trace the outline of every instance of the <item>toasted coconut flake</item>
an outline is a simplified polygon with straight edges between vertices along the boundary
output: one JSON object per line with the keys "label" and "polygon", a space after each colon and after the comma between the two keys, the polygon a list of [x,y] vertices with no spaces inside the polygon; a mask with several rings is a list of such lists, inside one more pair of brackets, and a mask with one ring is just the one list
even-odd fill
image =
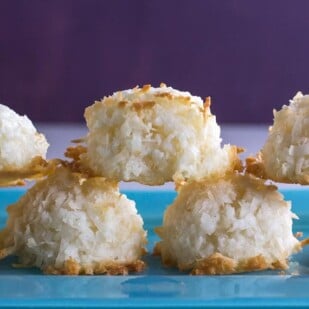
{"label": "toasted coconut flake", "polygon": [[104,261],[101,263],[97,263],[93,265],[82,265],[73,259],[68,259],[64,264],[64,268],[56,268],[52,266],[48,266],[47,268],[43,270],[45,274],[62,275],[92,275],[96,274],[113,275],[127,275],[130,273],[138,273],[144,271],[145,268],[145,264],[142,260],[138,260],[131,263],[122,263],[108,262]]}
{"label": "toasted coconut flake", "polygon": [[25,184],[25,180],[37,180],[49,175],[54,171],[56,167],[61,161],[57,159],[47,161],[40,157],[36,157],[31,161],[29,165],[28,165],[23,168],[18,169],[14,169],[0,170],[0,187],[23,185]]}

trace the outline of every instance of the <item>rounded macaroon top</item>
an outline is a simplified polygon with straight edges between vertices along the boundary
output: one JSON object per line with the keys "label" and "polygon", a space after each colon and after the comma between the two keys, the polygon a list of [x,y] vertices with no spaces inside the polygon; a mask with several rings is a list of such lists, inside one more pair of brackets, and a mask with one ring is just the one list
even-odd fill
{"label": "rounded macaroon top", "polygon": [[298,113],[302,111],[306,113],[302,116],[308,116],[309,114],[309,107],[308,109],[309,101],[309,95],[305,95],[300,91],[298,91],[293,98],[294,99],[289,100],[290,105],[283,105],[282,110],[288,109],[289,108],[293,110]]}
{"label": "rounded macaroon top", "polygon": [[[142,87],[137,86],[134,88],[115,92],[113,95],[105,97],[100,101],[96,101],[95,103],[100,104],[100,103],[109,104],[118,104],[119,108],[129,105],[136,110],[150,108],[157,103],[172,101],[177,101],[181,104],[187,104],[194,105],[204,110],[204,106],[210,105],[210,100],[211,99],[207,98],[204,103],[202,99],[198,96],[193,96],[190,92],[186,91],[181,91],[168,86],[161,82],[160,87],[153,87],[149,84],[145,85]],[[95,106],[91,106],[86,109],[85,115],[87,120],[87,111]]]}
{"label": "rounded macaroon top", "polygon": [[105,96],[102,100],[96,101],[85,109],[84,115],[88,126],[92,126],[95,117],[93,116],[103,103],[107,107],[111,107],[115,108],[115,106],[120,109],[129,109],[138,112],[146,111],[153,108],[156,105],[164,105],[173,102],[182,105],[190,106],[192,109],[197,110],[205,116],[212,116],[210,109],[211,102],[211,98],[207,97],[204,102],[201,97],[192,95],[189,91],[181,91],[167,86],[162,82],[159,87],[153,87],[149,84],[147,84],[142,87],[137,86],[134,88],[115,92],[109,96]]}

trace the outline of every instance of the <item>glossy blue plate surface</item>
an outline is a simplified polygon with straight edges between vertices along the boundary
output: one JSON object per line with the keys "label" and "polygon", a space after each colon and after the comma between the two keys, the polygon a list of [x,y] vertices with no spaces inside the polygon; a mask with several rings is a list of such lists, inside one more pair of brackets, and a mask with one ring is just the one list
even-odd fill
{"label": "glossy blue plate surface", "polygon": [[[148,255],[145,258],[149,268],[143,274],[124,276],[51,276],[43,275],[38,269],[15,269],[10,266],[15,259],[11,258],[0,261],[0,308],[41,307],[58,307],[89,308],[93,307],[116,308],[124,307],[128,308],[171,307],[177,308],[182,307],[208,308],[221,307],[259,307],[263,306],[280,308],[287,307],[309,307],[309,248],[305,248],[302,252],[292,258],[290,269],[286,272],[271,271],[225,276],[190,276],[185,273],[181,273],[174,269],[166,269],[161,266],[159,258]],[[165,191],[159,192],[130,191],[125,193],[132,199],[136,201],[139,212],[143,215],[149,238],[148,249],[150,253],[157,238],[153,232],[153,228],[161,224],[162,214],[166,206],[171,203],[175,196],[174,192]],[[294,231],[303,231],[305,237],[309,237],[309,190],[284,190],[285,199],[293,201],[293,211],[299,215],[300,219],[294,222]],[[5,207],[15,201],[24,193],[23,189],[0,190],[0,227],[4,226],[6,218]]]}

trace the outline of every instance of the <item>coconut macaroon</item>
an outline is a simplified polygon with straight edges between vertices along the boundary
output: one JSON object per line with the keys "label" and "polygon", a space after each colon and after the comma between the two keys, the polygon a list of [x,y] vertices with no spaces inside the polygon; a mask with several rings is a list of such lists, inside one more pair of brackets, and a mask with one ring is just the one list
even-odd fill
{"label": "coconut macaroon", "polygon": [[79,174],[75,174],[66,168],[60,166],[55,173],[37,183],[16,203],[8,207],[8,219],[6,227],[0,232],[0,256],[17,255],[21,266],[35,266],[50,274],[126,274],[131,271],[142,271],[145,265],[140,259],[145,251],[146,237],[141,216],[137,214],[135,203],[119,192],[117,184],[108,182],[101,178],[93,178],[85,179]]}
{"label": "coconut macaroon", "polygon": [[188,92],[182,92],[162,84],[159,88],[154,88],[149,85],[143,87],[117,92],[85,109],[85,116],[89,132],[85,140],[87,149],[86,153],[82,155],[82,161],[97,175],[120,181],[135,181],[149,185],[159,185],[169,181],[180,181],[184,179],[197,179],[217,175],[222,175],[240,165],[237,153],[237,147],[228,145],[221,147],[220,129],[216,122],[216,117],[210,113],[210,97],[204,104],[200,97],[193,96]]}
{"label": "coconut macaroon", "polygon": [[27,116],[21,116],[7,106],[0,104],[0,186],[10,184],[19,183],[23,177],[27,178],[32,176],[39,172],[44,162],[48,146],[49,146],[43,134],[39,134],[31,121]]}
{"label": "coconut macaroon", "polygon": [[301,249],[301,243],[292,234],[292,219],[297,218],[291,211],[291,203],[285,201],[275,186],[267,185],[261,180],[249,175],[243,175],[235,173],[213,181],[191,182],[181,187],[179,194],[173,203],[166,209],[162,226],[155,230],[162,240],[156,244],[155,253],[161,255],[163,264],[170,266],[176,266],[181,270],[192,270],[192,274],[226,274],[267,269],[287,269],[287,258],[293,253]]}
{"label": "coconut macaroon", "polygon": [[257,157],[251,157],[247,159],[247,171],[261,177],[271,179],[278,182],[290,183],[309,184],[309,95],[304,95],[300,92],[298,92],[288,106],[284,105],[278,112],[274,111],[274,124],[270,129],[268,137],[265,144]]}

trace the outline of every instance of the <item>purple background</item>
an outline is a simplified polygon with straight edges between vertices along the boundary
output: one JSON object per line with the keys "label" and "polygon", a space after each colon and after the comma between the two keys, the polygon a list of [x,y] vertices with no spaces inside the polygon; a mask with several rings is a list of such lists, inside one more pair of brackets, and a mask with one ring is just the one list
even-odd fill
{"label": "purple background", "polygon": [[220,123],[232,122],[257,123],[272,122],[272,109],[281,107],[299,90],[309,93],[309,1],[250,1],[246,0],[230,1],[203,0],[181,1],[156,0],[106,1],[85,0],[63,1],[0,1],[0,101],[22,114],[26,113],[33,121],[82,121],[84,108],[95,100],[115,91],[149,83],[157,85],[162,81],[176,88],[187,90],[203,97],[211,95],[213,99],[212,109]]}

